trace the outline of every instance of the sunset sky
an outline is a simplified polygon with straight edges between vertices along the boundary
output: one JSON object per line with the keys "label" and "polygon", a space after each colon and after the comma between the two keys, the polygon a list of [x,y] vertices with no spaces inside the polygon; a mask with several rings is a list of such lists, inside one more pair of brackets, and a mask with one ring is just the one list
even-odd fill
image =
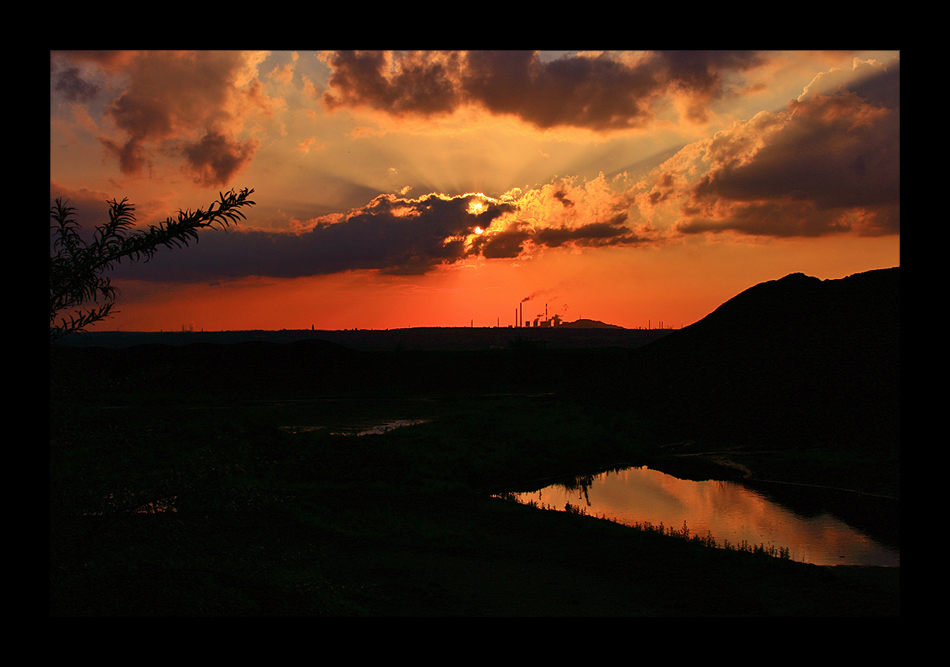
{"label": "sunset sky", "polygon": [[50,200],[66,197],[89,229],[107,219],[107,200],[129,198],[142,225],[174,217],[179,209],[205,208],[227,189],[253,188],[255,204],[236,228],[204,231],[197,245],[159,252],[149,264],[124,265],[113,273],[118,312],[95,329],[122,331],[393,328],[424,326],[510,326],[522,301],[526,321],[547,310],[569,322],[583,317],[628,327],[689,326],[747,287],[798,271],[827,280],[900,264],[900,64],[898,51],[357,52],[325,51],[52,51],[50,58]]}

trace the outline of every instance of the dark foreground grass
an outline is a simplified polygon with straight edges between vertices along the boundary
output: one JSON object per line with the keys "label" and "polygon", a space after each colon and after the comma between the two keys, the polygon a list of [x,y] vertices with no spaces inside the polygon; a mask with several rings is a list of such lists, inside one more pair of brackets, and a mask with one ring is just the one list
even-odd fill
{"label": "dark foreground grass", "polygon": [[[642,462],[656,451],[649,423],[629,413],[601,413],[535,387],[501,387],[501,392],[359,390],[340,395],[319,391],[261,398],[249,390],[222,398],[200,386],[143,384],[135,369],[115,382],[96,381],[88,374],[51,375],[50,472],[50,615],[235,616],[568,616],[899,615],[899,569],[820,567],[746,553],[719,550],[585,516],[528,507],[492,497],[492,493],[529,488],[532,480]],[[425,423],[375,436],[334,436],[335,426],[381,419],[425,419]]]}

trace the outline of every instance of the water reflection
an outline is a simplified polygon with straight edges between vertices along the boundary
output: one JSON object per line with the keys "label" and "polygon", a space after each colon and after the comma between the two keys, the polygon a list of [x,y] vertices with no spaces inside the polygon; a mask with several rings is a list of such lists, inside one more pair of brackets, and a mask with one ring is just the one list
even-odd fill
{"label": "water reflection", "polygon": [[563,509],[566,503],[585,508],[588,514],[605,517],[628,525],[650,523],[680,528],[685,520],[692,534],[704,536],[710,533],[717,542],[762,544],[766,547],[788,547],[792,560],[822,565],[866,565],[899,566],[899,552],[880,545],[832,515],[826,513],[811,517],[803,517],[740,484],[726,481],[687,481],[647,468],[629,468],[590,477],[571,490],[559,484],[530,493],[515,494],[523,502],[531,501],[557,509]]}

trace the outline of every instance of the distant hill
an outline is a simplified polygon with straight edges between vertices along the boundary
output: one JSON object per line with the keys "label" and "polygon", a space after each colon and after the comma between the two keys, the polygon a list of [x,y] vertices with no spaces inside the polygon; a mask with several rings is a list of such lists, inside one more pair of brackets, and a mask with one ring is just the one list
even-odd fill
{"label": "distant hill", "polygon": [[899,447],[900,397],[900,271],[898,267],[861,273],[837,280],[822,280],[799,273],[753,286],[728,301],[702,320],[631,352],[610,378],[604,378],[598,394],[625,406],[635,406],[687,435],[767,446],[773,444],[788,447]]}
{"label": "distant hill", "polygon": [[623,329],[624,328],[617,325],[608,324],[600,321],[588,319],[579,319],[573,322],[565,322],[558,325],[558,328],[585,328],[589,329],[594,328]]}

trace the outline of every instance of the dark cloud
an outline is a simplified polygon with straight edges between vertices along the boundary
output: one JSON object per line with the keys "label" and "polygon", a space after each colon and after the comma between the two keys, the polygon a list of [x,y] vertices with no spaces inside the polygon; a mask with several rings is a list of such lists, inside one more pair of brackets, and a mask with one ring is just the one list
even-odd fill
{"label": "dark cloud", "polygon": [[[607,221],[595,221],[574,227],[536,228],[518,219],[517,205],[473,195],[451,197],[431,195],[412,200],[381,194],[365,206],[346,215],[328,216],[312,223],[307,230],[295,233],[236,228],[205,233],[196,244],[167,254],[162,252],[149,264],[120,267],[116,276],[146,280],[191,282],[235,279],[248,276],[295,277],[330,274],[353,270],[372,270],[391,275],[420,275],[476,255],[489,259],[515,258],[530,247],[595,247],[639,244],[646,241],[625,226],[626,216],[622,213]],[[475,198],[484,205],[477,214],[471,213],[470,205]]]}
{"label": "dark cloud", "polygon": [[665,201],[671,197],[679,177],[669,171],[658,175],[656,183],[648,194],[648,200],[652,206],[654,206]]}
{"label": "dark cloud", "polygon": [[58,74],[55,78],[54,90],[63,94],[68,101],[85,103],[94,99],[101,89],[99,85],[88,81],[81,76],[80,70],[76,67],[69,67]]}
{"label": "dark cloud", "polygon": [[760,51],[734,50],[681,50],[677,51],[657,51],[654,55],[653,66],[665,72],[666,81],[682,89],[711,98],[720,96],[723,92],[724,76],[731,72],[739,72],[751,69],[764,63],[768,57]]}
{"label": "dark cloud", "polygon": [[627,217],[626,213],[620,213],[612,220],[604,222],[591,222],[572,228],[564,226],[543,228],[534,233],[533,239],[537,244],[549,247],[558,247],[568,244],[583,247],[603,247],[617,245],[631,245],[646,240],[639,237],[624,225]]}
{"label": "dark cloud", "polygon": [[680,222],[676,228],[684,233],[720,232],[730,230],[749,235],[780,237],[813,237],[849,231],[851,227],[838,211],[819,211],[813,203],[788,197],[747,203],[731,208],[727,216],[712,217],[699,212]]}
{"label": "dark cloud", "polygon": [[856,95],[871,104],[891,109],[898,109],[900,105],[900,61],[896,60],[888,64],[884,71],[878,71],[861,78],[849,87]]}
{"label": "dark cloud", "polygon": [[886,109],[877,115],[873,109],[867,109],[859,99],[849,96],[821,97],[793,105],[794,118],[761,149],[750,162],[739,165],[726,165],[706,178],[695,191],[700,197],[713,196],[736,201],[748,201],[786,196],[809,199],[821,208],[897,204],[900,198],[899,114]]}
{"label": "dark cloud", "polygon": [[[851,230],[868,234],[890,234],[899,232],[900,184],[900,135],[899,72],[889,71],[863,81],[852,90],[839,89],[829,94],[814,94],[792,102],[787,110],[752,130],[750,124],[744,133],[721,134],[709,153],[714,166],[693,189],[679,230],[689,232],[731,229],[741,232],[781,236],[814,235]],[[757,141],[761,143],[753,152],[747,149]]]}
{"label": "dark cloud", "polygon": [[151,163],[145,146],[141,140],[132,137],[122,144],[106,137],[99,139],[107,154],[117,159],[121,171],[126,174],[135,174],[142,173]]}
{"label": "dark cloud", "polygon": [[125,270],[123,276],[151,280],[171,280],[194,281],[237,278],[248,276],[294,277],[331,274],[351,270],[375,270],[390,274],[423,274],[442,264],[457,262],[471,252],[466,246],[466,238],[474,234],[476,227],[487,228],[499,217],[513,209],[510,204],[492,202],[479,215],[471,215],[468,208],[473,195],[450,198],[432,195],[413,200],[381,194],[366,206],[349,214],[319,221],[301,234],[232,228],[228,233],[212,232],[202,235],[200,243],[161,257],[146,265]]}
{"label": "dark cloud", "polygon": [[493,113],[514,115],[540,128],[563,126],[583,127],[596,130],[622,129],[641,126],[652,118],[651,102],[660,84],[654,71],[644,67],[629,66],[607,56],[562,58],[544,64],[535,52],[502,52],[476,51],[468,53],[463,85],[467,99],[478,103]]}
{"label": "dark cloud", "polygon": [[693,121],[700,122],[705,121],[709,102],[720,98],[724,93],[725,77],[732,72],[741,72],[763,64],[767,57],[759,51],[712,50],[681,50],[679,51],[658,51],[655,55],[654,65],[664,73],[667,84],[686,93],[691,102],[688,106],[687,115]]}
{"label": "dark cloud", "polygon": [[398,69],[393,73],[392,61],[384,51],[339,51],[332,55],[331,66],[333,70],[329,83],[332,92],[325,92],[323,99],[329,108],[334,109],[342,106],[365,105],[397,115],[418,114],[425,116],[451,112],[459,104],[458,77],[460,55],[456,53],[412,52],[399,59]]}
{"label": "dark cloud", "polygon": [[675,93],[695,97],[697,109],[691,116],[702,117],[701,106],[722,94],[723,78],[728,72],[744,70],[762,63],[764,57],[753,52],[657,52],[630,62],[610,55],[562,57],[545,63],[535,51],[416,52],[401,56],[378,52],[337,52],[327,60],[332,72],[324,99],[329,108],[363,105],[395,115],[416,114],[426,116],[450,113],[463,104],[477,104],[494,114],[511,114],[540,128],[564,126],[604,131],[644,126],[653,119],[656,105],[666,96]]}
{"label": "dark cloud", "polygon": [[488,259],[516,258],[521,254],[526,243],[532,239],[531,233],[520,224],[516,223],[501,231],[479,237],[475,241],[473,250]]}
{"label": "dark cloud", "polygon": [[573,208],[574,204],[567,196],[566,192],[558,191],[553,194],[554,198],[561,202],[565,208]]}
{"label": "dark cloud", "polygon": [[56,70],[59,66],[70,67],[69,63],[92,64],[107,70],[119,71],[127,67],[128,63],[138,55],[138,51],[118,50],[50,50],[51,70]]}
{"label": "dark cloud", "polygon": [[253,140],[241,142],[211,130],[197,142],[188,143],[183,147],[182,152],[186,159],[188,168],[195,176],[196,182],[206,186],[218,186],[226,184],[252,158],[258,143]]}

